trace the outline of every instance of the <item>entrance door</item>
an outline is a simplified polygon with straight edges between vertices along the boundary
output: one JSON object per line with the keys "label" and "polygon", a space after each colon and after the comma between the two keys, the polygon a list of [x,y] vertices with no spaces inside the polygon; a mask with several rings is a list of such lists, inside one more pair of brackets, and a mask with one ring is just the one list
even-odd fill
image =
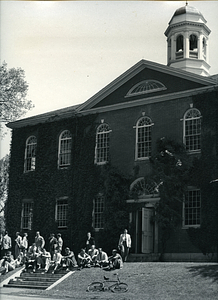
{"label": "entrance door", "polygon": [[154,239],[153,234],[153,223],[151,222],[151,218],[153,215],[153,209],[143,208],[142,209],[142,249],[142,253],[152,253],[153,251],[153,243]]}

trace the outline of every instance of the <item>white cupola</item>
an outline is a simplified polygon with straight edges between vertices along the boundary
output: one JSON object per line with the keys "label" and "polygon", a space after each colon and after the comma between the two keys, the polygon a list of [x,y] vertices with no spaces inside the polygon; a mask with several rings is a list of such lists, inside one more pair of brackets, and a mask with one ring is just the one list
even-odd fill
{"label": "white cupola", "polygon": [[207,22],[203,16],[200,11],[195,8],[190,6],[186,2],[186,6],[180,8],[176,10],[174,14],[169,23],[169,25],[165,32],[167,38],[168,50],[167,65],[173,67],[194,73],[199,75],[206,76],[210,76],[209,72],[210,66],[208,62],[208,37],[211,31],[206,25]]}

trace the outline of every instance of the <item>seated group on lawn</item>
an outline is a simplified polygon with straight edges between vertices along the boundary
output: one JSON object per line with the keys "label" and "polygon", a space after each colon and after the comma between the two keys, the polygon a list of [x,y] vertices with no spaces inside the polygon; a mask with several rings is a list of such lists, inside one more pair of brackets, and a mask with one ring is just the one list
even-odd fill
{"label": "seated group on lawn", "polygon": [[38,231],[36,235],[35,242],[27,249],[23,248],[23,249],[19,251],[19,255],[18,255],[15,260],[11,252],[12,251],[7,251],[4,257],[0,261],[0,274],[4,274],[20,266],[24,266],[24,271],[25,273],[30,267],[34,273],[37,270],[42,270],[42,273],[46,273],[50,270],[54,274],[56,270],[61,269],[65,269],[68,271],[69,269],[78,268],[78,269],[94,267],[100,267],[106,270],[116,269],[120,269],[123,265],[123,261],[121,256],[115,248],[112,252],[112,256],[108,257],[107,253],[102,250],[102,248],[96,248],[94,240],[89,232],[87,235],[88,237],[85,248],[82,248],[76,260],[74,253],[69,247],[66,247],[62,256],[62,241],[61,247],[55,242],[53,247],[51,242],[55,235],[51,235],[49,251],[45,250],[45,243],[43,238]]}

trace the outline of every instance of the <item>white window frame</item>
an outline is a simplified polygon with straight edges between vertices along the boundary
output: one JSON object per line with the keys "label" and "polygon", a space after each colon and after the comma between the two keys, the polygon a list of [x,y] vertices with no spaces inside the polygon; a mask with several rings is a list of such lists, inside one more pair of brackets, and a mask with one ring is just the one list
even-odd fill
{"label": "white window frame", "polygon": [[100,165],[101,165],[105,164],[109,162],[109,158],[110,140],[110,134],[112,131],[107,123],[103,123],[99,125],[96,131],[96,137],[95,156],[95,161],[94,159],[95,164]]}
{"label": "white window frame", "polygon": [[101,193],[99,193],[93,200],[93,229],[94,227],[95,231],[99,231],[100,229],[104,229],[104,218],[105,202],[105,198],[103,194]]}
{"label": "white window frame", "polygon": [[25,151],[24,168],[24,173],[31,172],[31,171],[35,171],[36,155],[37,142],[37,138],[35,136],[31,136],[27,138],[26,143]]}
{"label": "white window frame", "polygon": [[24,199],[22,203],[21,218],[21,230],[32,230],[33,214],[33,200],[29,199]]}
{"label": "white window frame", "polygon": [[70,131],[69,130],[66,130],[62,131],[59,137],[59,141],[58,156],[58,167],[59,169],[68,168],[71,164],[71,158],[72,140],[72,136]]}
{"label": "white window frame", "polygon": [[[191,227],[195,228],[199,228],[201,224],[201,193],[200,189],[193,187],[189,187],[185,195],[184,194],[183,209],[183,228],[186,229]],[[196,220],[194,224],[193,223],[194,220]],[[193,204],[194,202],[195,204],[195,205]]]}
{"label": "white window frame", "polygon": [[[136,128],[136,136],[135,155],[135,159],[136,161],[140,160],[144,160],[149,159],[149,158],[151,155],[151,146],[152,141],[151,136],[151,128],[154,124],[150,118],[146,116],[143,116],[138,120],[136,126],[133,128]],[[146,133],[145,128],[147,128],[148,132],[148,133],[146,137],[144,137],[144,142],[140,142],[139,141],[139,129],[141,129],[144,128],[144,134]],[[146,152],[145,150],[143,151],[148,153],[148,155],[140,156],[139,158],[139,144],[143,145],[142,144],[144,143],[144,149],[148,149]],[[147,120],[146,123],[148,124],[140,125],[140,124],[143,120]]]}
{"label": "white window frame", "polygon": [[[183,142],[185,146],[188,153],[201,153],[201,114],[199,110],[195,108],[191,108],[184,113],[183,124]],[[190,127],[188,130],[190,131],[192,129],[189,129],[194,126],[197,128],[195,132],[196,133],[188,134],[186,133],[187,127],[188,126]],[[199,126],[200,128],[199,130],[197,127]],[[188,141],[190,141],[188,147]],[[188,122],[191,123],[188,125],[188,123]],[[194,141],[197,141],[195,144]]]}
{"label": "white window frame", "polygon": [[67,228],[68,218],[68,197],[61,197],[56,199],[55,214],[55,221],[57,224],[59,229],[60,228]]}

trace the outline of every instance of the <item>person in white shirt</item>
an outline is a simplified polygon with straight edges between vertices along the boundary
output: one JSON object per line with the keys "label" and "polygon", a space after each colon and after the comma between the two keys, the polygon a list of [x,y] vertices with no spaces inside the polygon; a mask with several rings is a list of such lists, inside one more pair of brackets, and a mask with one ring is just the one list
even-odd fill
{"label": "person in white shirt", "polygon": [[96,258],[96,266],[105,267],[109,264],[108,257],[107,253],[101,250],[103,249],[101,248],[98,249],[99,252]]}
{"label": "person in white shirt", "polygon": [[92,246],[91,244],[91,247],[88,251],[88,255],[91,257],[92,263],[93,264],[97,263],[96,262],[96,258],[98,254],[99,250],[98,252],[98,249],[96,249],[94,243]]}
{"label": "person in white shirt", "polygon": [[120,248],[122,258],[124,262],[127,261],[128,256],[129,252],[129,250],[131,247],[131,238],[129,234],[128,233],[127,229],[124,229],[124,233],[120,235],[118,246],[119,250]]}
{"label": "person in white shirt", "polygon": [[53,260],[51,261],[51,265],[55,267],[54,268],[52,272],[52,274],[54,274],[58,267],[59,268],[61,266],[62,256],[59,250],[57,249],[54,250]]}

